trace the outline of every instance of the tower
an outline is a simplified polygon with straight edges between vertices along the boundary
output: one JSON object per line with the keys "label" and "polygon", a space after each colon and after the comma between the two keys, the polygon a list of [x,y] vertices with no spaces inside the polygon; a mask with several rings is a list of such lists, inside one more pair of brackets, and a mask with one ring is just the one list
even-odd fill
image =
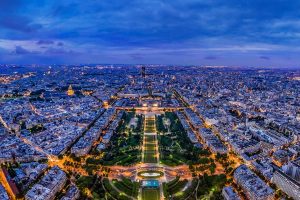
{"label": "tower", "polygon": [[146,75],[146,74],[144,65],[143,67],[142,65],[141,71],[141,75],[144,79]]}

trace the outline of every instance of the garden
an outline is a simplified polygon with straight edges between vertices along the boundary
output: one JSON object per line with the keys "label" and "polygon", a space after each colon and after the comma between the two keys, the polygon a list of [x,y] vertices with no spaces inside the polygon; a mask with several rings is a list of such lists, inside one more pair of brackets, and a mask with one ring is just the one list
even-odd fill
{"label": "garden", "polygon": [[179,196],[179,195],[184,188],[188,182],[188,180],[180,180],[180,178],[178,175],[175,179],[167,183],[163,183],[163,188],[164,196],[167,197]]}
{"label": "garden", "polygon": [[136,126],[129,126],[129,123],[135,115],[133,112],[125,112],[120,123],[112,137],[108,147],[104,151],[102,159],[100,164],[107,165],[121,165],[126,166],[134,164],[141,161],[141,155],[142,133],[142,123],[143,119],[142,115],[136,115],[137,121]]}
{"label": "garden", "polygon": [[140,185],[140,183],[131,181],[131,180],[126,178],[122,178],[122,180],[118,180],[116,179],[112,180],[113,185],[119,190],[123,192],[127,195],[132,197],[137,198]]}
{"label": "garden", "polygon": [[[222,189],[225,185],[227,180],[225,174],[217,175],[213,175],[209,176],[209,175],[205,173],[204,175],[193,179],[189,187],[181,191],[174,194],[171,193],[170,190],[167,190],[168,187],[164,187],[164,192],[168,192],[167,195],[170,194],[173,200],[191,199],[205,199],[216,200],[223,199],[221,195]],[[166,184],[171,185],[178,185],[173,182],[180,182],[176,180],[173,181]]]}
{"label": "garden", "polygon": [[[210,152],[206,150],[195,147],[188,137],[186,132],[182,126],[178,118],[175,113],[171,112],[166,112],[165,115],[161,115],[158,119],[156,124],[157,130],[161,133],[158,137],[159,144],[160,150],[160,162],[169,166],[176,166],[182,164],[199,164],[199,159],[202,155],[206,157],[209,156]],[[169,119],[170,123],[169,128],[169,133],[163,123],[164,118]]]}

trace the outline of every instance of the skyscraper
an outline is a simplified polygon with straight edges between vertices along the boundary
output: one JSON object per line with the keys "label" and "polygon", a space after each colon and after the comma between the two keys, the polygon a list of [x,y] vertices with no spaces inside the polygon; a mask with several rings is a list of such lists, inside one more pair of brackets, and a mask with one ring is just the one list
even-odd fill
{"label": "skyscraper", "polygon": [[145,66],[142,66],[141,71],[141,75],[144,79],[146,75],[145,69],[146,71]]}

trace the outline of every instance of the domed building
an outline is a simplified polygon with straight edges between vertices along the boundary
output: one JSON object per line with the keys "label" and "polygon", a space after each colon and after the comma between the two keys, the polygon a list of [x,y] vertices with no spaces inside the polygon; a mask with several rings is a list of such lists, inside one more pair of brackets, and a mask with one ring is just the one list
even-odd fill
{"label": "domed building", "polygon": [[69,85],[67,93],[68,96],[73,96],[75,93],[71,85]]}

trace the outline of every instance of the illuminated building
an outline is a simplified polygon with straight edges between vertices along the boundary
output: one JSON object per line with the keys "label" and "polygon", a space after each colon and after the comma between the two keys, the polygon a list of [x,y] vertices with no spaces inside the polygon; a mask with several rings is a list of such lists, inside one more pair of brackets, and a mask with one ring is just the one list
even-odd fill
{"label": "illuminated building", "polygon": [[284,192],[296,200],[300,200],[300,167],[299,162],[300,164],[300,159],[298,159],[298,160],[290,162],[286,165],[285,165],[281,168],[276,167],[278,166],[272,165],[275,170],[273,177],[273,182]]}
{"label": "illuminated building", "polygon": [[67,95],[72,96],[73,96],[75,92],[74,91],[71,85],[69,85],[67,93]]}

